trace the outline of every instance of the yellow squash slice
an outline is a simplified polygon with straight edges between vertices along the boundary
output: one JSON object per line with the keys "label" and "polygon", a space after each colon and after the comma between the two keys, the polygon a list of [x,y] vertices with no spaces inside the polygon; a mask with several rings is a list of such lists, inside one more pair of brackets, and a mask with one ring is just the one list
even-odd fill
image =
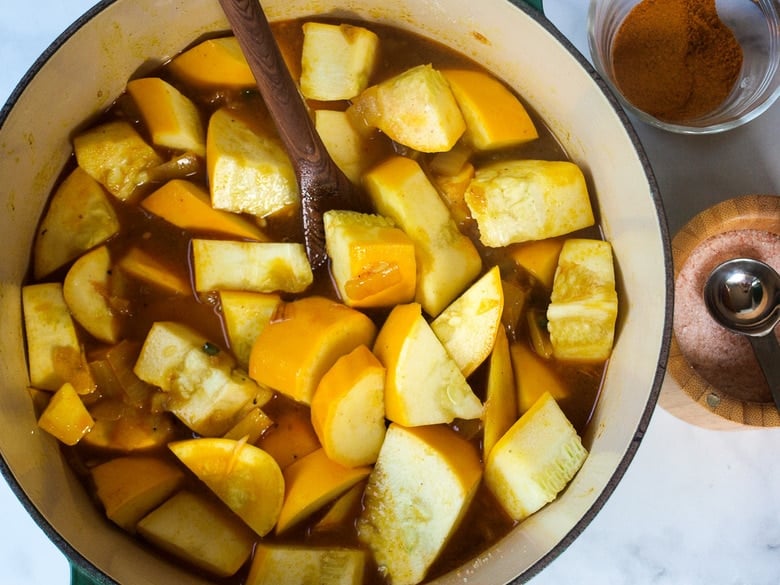
{"label": "yellow squash slice", "polygon": [[476,279],[482,269],[482,261],[472,241],[460,232],[448,209],[418,163],[408,157],[394,156],[381,163],[365,175],[364,184],[378,213],[391,219],[413,240],[416,248],[417,273],[417,287],[415,300],[420,303],[428,314],[435,317]]}
{"label": "yellow squash slice", "polygon": [[141,206],[148,211],[183,229],[199,232],[211,232],[250,240],[267,241],[267,238],[260,229],[257,224],[237,214],[212,208],[209,194],[195,183],[181,179],[173,179],[148,196],[141,202]]}
{"label": "yellow squash slice", "polygon": [[495,161],[478,168],[465,194],[465,200],[478,226],[481,242],[488,247],[501,247],[509,244],[558,236],[593,225],[594,220],[584,175],[576,164],[566,161],[522,160]]}
{"label": "yellow squash slice", "polygon": [[555,499],[580,468],[588,454],[574,428],[563,413],[550,393],[544,393],[530,409],[507,431],[490,452],[485,468],[485,482],[510,516],[517,521],[524,519]]}
{"label": "yellow squash slice", "polygon": [[350,307],[375,307],[388,306],[413,301],[416,288],[416,264],[414,243],[405,233],[385,217],[343,210],[329,210],[323,216],[327,251],[331,259],[331,270],[341,298]]}
{"label": "yellow squash slice", "polygon": [[309,583],[319,585],[362,585],[366,561],[366,552],[358,549],[313,547],[260,543],[256,548],[250,571],[245,585],[267,585],[300,584]]}
{"label": "yellow squash slice", "polygon": [[406,426],[416,426],[450,422],[456,418],[469,419],[479,418],[483,412],[483,406],[470,387],[454,359],[450,356],[423,316],[420,305],[416,303],[395,306],[378,334],[373,351],[387,370],[385,393],[385,405],[386,417],[390,420]]}
{"label": "yellow squash slice", "polygon": [[127,90],[138,108],[155,145],[175,150],[192,152],[200,157],[205,156],[205,134],[199,112],[192,101],[163,79],[155,77],[132,79],[127,85]]}
{"label": "yellow squash slice", "polygon": [[368,126],[378,128],[393,140],[415,150],[431,153],[450,150],[464,133],[466,125],[457,103],[444,76],[430,65],[418,65],[367,89],[354,99],[352,107]]}
{"label": "yellow squash slice", "polygon": [[222,107],[212,114],[207,128],[207,169],[213,207],[218,209],[264,217],[274,214],[298,204],[299,200],[298,187],[292,165],[278,137],[270,124],[239,115],[236,111]]}
{"label": "yellow squash slice", "polygon": [[146,539],[163,550],[194,565],[218,577],[228,577],[233,575],[249,560],[257,537],[241,520],[219,502],[189,491],[180,491],[146,516],[137,525],[138,532]]}
{"label": "yellow squash slice", "polygon": [[[66,382],[75,383],[74,372],[69,363],[86,363],[76,331],[75,325],[64,299],[62,285],[58,283],[43,283],[22,287],[22,297],[30,379],[33,386],[39,389],[56,391]],[[78,390],[81,394],[88,389],[78,384]]]}
{"label": "yellow squash slice", "polygon": [[34,271],[36,280],[42,278],[95,246],[99,245],[119,231],[119,220],[104,188],[82,169],[78,167],[71,172],[54,193],[36,236],[34,251]]}
{"label": "yellow squash slice", "polygon": [[465,137],[477,150],[491,150],[515,146],[538,138],[538,133],[533,122],[519,99],[499,81],[486,73],[473,70],[447,69],[441,71],[447,80],[464,117],[467,128]]}
{"label": "yellow squash slice", "polygon": [[77,259],[68,271],[63,283],[63,297],[74,319],[94,337],[106,343],[113,344],[119,340],[123,320],[122,316],[111,304],[112,288],[111,284],[113,264],[107,246],[99,246]]}
{"label": "yellow squash slice", "polygon": [[327,504],[331,503],[357,483],[366,478],[371,470],[369,466],[345,467],[329,459],[324,449],[318,449],[284,469],[285,492],[284,503],[279,516],[276,532],[283,533],[304,520]]}
{"label": "yellow squash slice", "polygon": [[137,522],[171,496],[183,484],[185,476],[183,470],[172,462],[160,457],[148,456],[128,456],[113,459],[92,468],[90,472],[96,488],[96,494],[104,507],[108,518],[126,530],[135,532]]}
{"label": "yellow squash slice", "polygon": [[485,404],[483,446],[483,459],[486,459],[493,447],[518,418],[517,400],[509,344],[503,326],[498,332],[493,350],[490,356]]}
{"label": "yellow squash slice", "polygon": [[220,438],[200,438],[175,442],[169,445],[171,451],[239,517],[260,536],[264,536],[272,530],[278,520],[284,496],[285,482],[278,464],[268,453],[246,442]]}
{"label": "yellow squash slice", "polygon": [[364,510],[358,520],[358,537],[373,552],[375,560],[384,569],[393,585],[415,585],[423,580],[430,566],[450,539],[466,512],[477,490],[482,474],[482,468],[475,448],[446,426],[440,425],[408,428],[393,423],[389,428],[377,463],[369,478],[364,498]]}
{"label": "yellow squash slice", "polygon": [[170,72],[178,78],[188,83],[205,87],[218,86],[236,88],[254,87],[256,82],[236,38],[232,36],[204,40],[174,58],[169,65]]}
{"label": "yellow squash slice", "polygon": [[59,390],[53,394],[46,408],[38,420],[39,427],[51,434],[64,444],[72,446],[79,442],[85,434],[87,434],[94,425],[94,421],[79,395],[71,384],[66,382]]}
{"label": "yellow squash slice", "polygon": [[332,460],[349,467],[373,464],[376,460],[385,435],[385,412],[384,403],[385,371],[383,366],[365,345],[361,345],[350,353],[340,358],[324,375],[318,386],[311,403],[312,423],[325,451]]}
{"label": "yellow squash slice", "polygon": [[500,272],[498,266],[494,266],[456,299],[433,320],[431,327],[446,349],[456,362],[465,376],[469,377],[491,353],[501,321],[504,304],[503,289]]}
{"label": "yellow squash slice", "polygon": [[163,160],[156,152],[141,136],[128,121],[111,121],[92,128],[76,136],[73,141],[75,154],[79,166],[120,200],[127,201],[134,197],[138,186],[146,181],[145,171],[161,164]]}
{"label": "yellow squash slice", "polygon": [[377,328],[367,315],[321,296],[311,296],[281,305],[277,313],[259,335],[253,347],[250,358],[249,375],[260,383],[274,389],[299,402],[310,404],[316,388],[325,372],[342,356],[347,354],[360,345],[372,346]]}
{"label": "yellow squash slice", "polygon": [[559,258],[550,304],[547,310],[548,327],[554,356],[558,359],[587,362],[601,362],[608,358],[612,350],[618,306],[611,244],[605,241],[584,239],[569,239],[564,245]]}
{"label": "yellow squash slice", "polygon": [[327,101],[332,100],[349,100],[367,88],[377,58],[379,41],[376,34],[365,28],[347,24],[335,24],[312,22],[305,22],[303,26],[304,39],[302,49],[300,87],[304,96],[310,99]]}
{"label": "yellow squash slice", "polygon": [[313,273],[303,244],[295,242],[256,242],[203,239],[199,238],[192,241],[192,253],[195,277],[195,289],[202,292],[228,290],[249,291],[263,293],[284,292],[296,293],[305,291],[313,282]]}

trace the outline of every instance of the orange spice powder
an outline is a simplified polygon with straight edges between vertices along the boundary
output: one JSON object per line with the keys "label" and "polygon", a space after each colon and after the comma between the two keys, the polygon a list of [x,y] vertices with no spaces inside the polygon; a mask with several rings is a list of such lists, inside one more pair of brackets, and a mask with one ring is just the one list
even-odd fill
{"label": "orange spice powder", "polygon": [[639,109],[657,118],[671,122],[680,122],[705,115],[714,110],[727,98],[735,84],[741,68],[743,56],[742,49],[731,30],[721,21],[717,13],[714,0],[643,0],[626,16],[615,37],[612,49],[612,63],[617,86],[629,102]]}

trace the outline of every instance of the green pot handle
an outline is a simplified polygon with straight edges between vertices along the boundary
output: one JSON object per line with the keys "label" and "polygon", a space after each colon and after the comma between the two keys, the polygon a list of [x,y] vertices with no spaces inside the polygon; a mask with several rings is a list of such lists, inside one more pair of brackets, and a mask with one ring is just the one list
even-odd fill
{"label": "green pot handle", "polygon": [[543,0],[522,0],[524,3],[537,10],[541,13],[543,14],[544,13],[543,6]]}
{"label": "green pot handle", "polygon": [[70,585],[104,585],[104,584],[94,579],[83,570],[71,561],[70,563],[71,577]]}

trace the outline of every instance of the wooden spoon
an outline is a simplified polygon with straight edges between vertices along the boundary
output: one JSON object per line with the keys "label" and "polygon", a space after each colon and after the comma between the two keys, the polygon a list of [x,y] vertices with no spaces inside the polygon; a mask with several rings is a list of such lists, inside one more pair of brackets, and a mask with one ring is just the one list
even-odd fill
{"label": "wooden spoon", "polygon": [[259,91],[266,104],[295,170],[301,195],[301,209],[306,252],[313,271],[323,267],[327,260],[322,214],[329,209],[343,209],[364,210],[366,206],[361,194],[331,159],[315,128],[304,101],[283,59],[259,0],[219,0],[221,5],[256,80]]}

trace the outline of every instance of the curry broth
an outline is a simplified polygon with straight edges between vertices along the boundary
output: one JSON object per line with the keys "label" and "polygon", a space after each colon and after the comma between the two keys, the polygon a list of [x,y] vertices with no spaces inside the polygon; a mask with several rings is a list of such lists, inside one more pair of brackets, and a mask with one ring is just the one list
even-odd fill
{"label": "curry broth", "polygon": [[[140,347],[153,322],[160,320],[177,321],[191,326],[222,347],[230,349],[216,293],[200,294],[193,291],[190,297],[161,294],[155,287],[123,278],[115,295],[123,301],[120,310],[127,313],[122,336]],[[138,206],[113,201],[121,224],[120,233],[107,242],[112,258],[119,258],[132,246],[138,246],[165,262],[172,270],[192,283],[191,242],[194,235],[150,214]],[[468,561],[506,534],[514,525],[483,484],[459,529],[429,573],[431,579]],[[372,84],[418,64],[429,63],[438,68],[449,67],[480,69],[480,65],[440,44],[388,26],[367,25],[380,36],[381,55]],[[571,392],[560,405],[580,434],[587,424],[598,396],[604,367],[554,363],[555,369]],[[198,105],[205,125],[212,111],[227,104],[263,124],[269,124],[267,111],[256,91],[211,90],[183,85],[163,66],[154,73],[177,87]],[[517,269],[504,253],[481,247],[475,225],[465,224],[461,226],[477,245],[486,267],[499,264],[504,278],[514,281],[529,292],[527,305],[543,310],[549,301],[549,292]],[[354,524],[360,509],[354,509],[352,521],[334,531],[323,532],[312,529],[325,510],[281,537],[278,541],[360,547]],[[541,137],[523,146],[486,155],[482,158],[534,158],[565,161],[566,155],[541,118],[528,109]],[[88,469],[120,453],[81,443],[73,448],[63,447],[68,460],[93,492]],[[273,23],[274,32],[297,79],[302,43],[301,20]],[[85,400],[95,417],[118,417],[128,410],[121,397],[99,389]],[[296,216],[273,217],[261,222],[264,231],[277,240],[302,241],[300,223]],[[164,417],[174,439],[192,438],[193,432],[168,413],[159,414],[160,405],[150,401],[133,405],[133,415],[151,416],[152,412]],[[131,121],[142,134],[146,133],[130,97],[124,94],[96,122],[124,119]],[[171,175],[192,180],[207,188],[205,164],[197,160],[187,160],[171,168]],[[306,418],[307,408],[277,394],[263,409],[273,420],[284,413],[297,413]],[[480,446],[482,429],[476,421],[455,421],[451,427]],[[485,399],[486,369],[484,365],[468,378],[478,397]],[[89,359],[103,354],[107,349],[81,329],[80,333]],[[328,275],[320,273],[306,295],[314,293],[334,296]],[[530,343],[524,318],[508,330],[511,343]],[[395,151],[416,158],[425,170],[432,156],[413,152],[388,142],[384,147],[388,155]],[[370,560],[365,581],[366,585],[380,585],[386,582]],[[190,473],[187,488],[203,493],[207,489]],[[380,325],[389,310],[371,310],[367,313]],[[246,568],[224,583],[242,583],[246,576]],[[597,227],[572,235],[599,238]],[[169,178],[163,175],[158,182],[144,187],[145,195]],[[275,431],[273,425],[257,443],[262,447]],[[67,267],[46,280],[63,280]],[[163,446],[159,456],[175,459]],[[326,103],[325,107],[347,107],[345,103]],[[182,153],[161,152],[166,160]],[[262,540],[274,540],[273,532]],[[283,295],[289,301],[296,295]],[[73,170],[75,159],[66,170]]]}

